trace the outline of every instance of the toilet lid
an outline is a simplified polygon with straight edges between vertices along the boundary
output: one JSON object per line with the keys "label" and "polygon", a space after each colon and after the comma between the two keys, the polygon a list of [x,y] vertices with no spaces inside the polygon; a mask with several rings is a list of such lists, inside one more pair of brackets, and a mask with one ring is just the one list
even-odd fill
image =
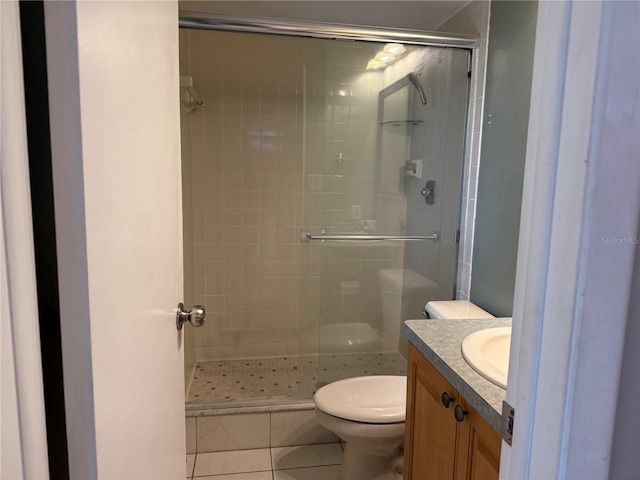
{"label": "toilet lid", "polygon": [[383,424],[404,422],[406,409],[406,376],[385,376],[381,375],[350,378],[334,382],[324,386],[317,391],[314,396],[314,402],[317,408],[333,416],[349,420],[367,423],[378,423]]}

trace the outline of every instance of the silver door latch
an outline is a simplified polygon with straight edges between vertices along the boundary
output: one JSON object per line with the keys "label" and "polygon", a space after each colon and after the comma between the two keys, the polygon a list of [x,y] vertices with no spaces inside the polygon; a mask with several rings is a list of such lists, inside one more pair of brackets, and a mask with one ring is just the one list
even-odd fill
{"label": "silver door latch", "polygon": [[512,439],[513,433],[515,412],[514,408],[505,401],[503,401],[500,433],[502,437],[508,445],[512,446]]}

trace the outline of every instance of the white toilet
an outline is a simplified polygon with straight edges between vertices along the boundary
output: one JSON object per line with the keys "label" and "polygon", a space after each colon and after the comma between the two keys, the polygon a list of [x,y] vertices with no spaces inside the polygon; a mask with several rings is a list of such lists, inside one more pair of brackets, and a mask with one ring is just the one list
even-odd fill
{"label": "white toilet", "polygon": [[[400,447],[404,438],[406,407],[406,376],[384,376],[380,375],[350,378],[334,382],[324,386],[315,393],[314,398],[316,417],[319,423],[345,441],[345,450],[338,480],[386,480],[394,478],[391,467],[401,454]],[[495,318],[490,314],[469,302],[453,300],[429,302],[425,307],[430,319],[470,319]]]}
{"label": "white toilet", "polygon": [[400,456],[399,448],[404,439],[406,404],[406,376],[384,376],[380,375],[350,378],[331,383],[319,389],[314,396],[317,420],[323,426],[334,433],[346,442],[340,473],[339,480],[387,480],[391,474],[390,469],[394,459]]}

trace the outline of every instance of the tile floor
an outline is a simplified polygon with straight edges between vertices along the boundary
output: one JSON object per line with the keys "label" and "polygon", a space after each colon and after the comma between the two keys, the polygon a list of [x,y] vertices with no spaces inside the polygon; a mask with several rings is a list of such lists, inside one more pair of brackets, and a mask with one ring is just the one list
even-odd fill
{"label": "tile floor", "polygon": [[196,480],[335,480],[338,474],[343,452],[340,442],[324,444],[244,450],[187,455],[186,478]]}
{"label": "tile floor", "polygon": [[311,397],[315,391],[319,382],[323,384],[345,378],[364,375],[406,375],[406,361],[399,353],[364,353],[362,354],[334,354],[315,356],[285,357],[271,358],[210,361],[201,361],[197,363],[187,400],[188,403],[198,403],[284,396],[293,397]]}

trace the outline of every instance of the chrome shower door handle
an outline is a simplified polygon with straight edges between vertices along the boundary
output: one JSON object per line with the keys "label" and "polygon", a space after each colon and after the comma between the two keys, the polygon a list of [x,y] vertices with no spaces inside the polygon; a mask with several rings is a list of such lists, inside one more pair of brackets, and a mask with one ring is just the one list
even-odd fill
{"label": "chrome shower door handle", "polygon": [[184,323],[188,321],[190,323],[195,327],[200,327],[205,323],[206,317],[206,312],[204,307],[200,305],[196,305],[192,307],[189,311],[184,311],[184,303],[179,303],[177,310],[176,319],[176,324],[177,330],[181,330]]}

